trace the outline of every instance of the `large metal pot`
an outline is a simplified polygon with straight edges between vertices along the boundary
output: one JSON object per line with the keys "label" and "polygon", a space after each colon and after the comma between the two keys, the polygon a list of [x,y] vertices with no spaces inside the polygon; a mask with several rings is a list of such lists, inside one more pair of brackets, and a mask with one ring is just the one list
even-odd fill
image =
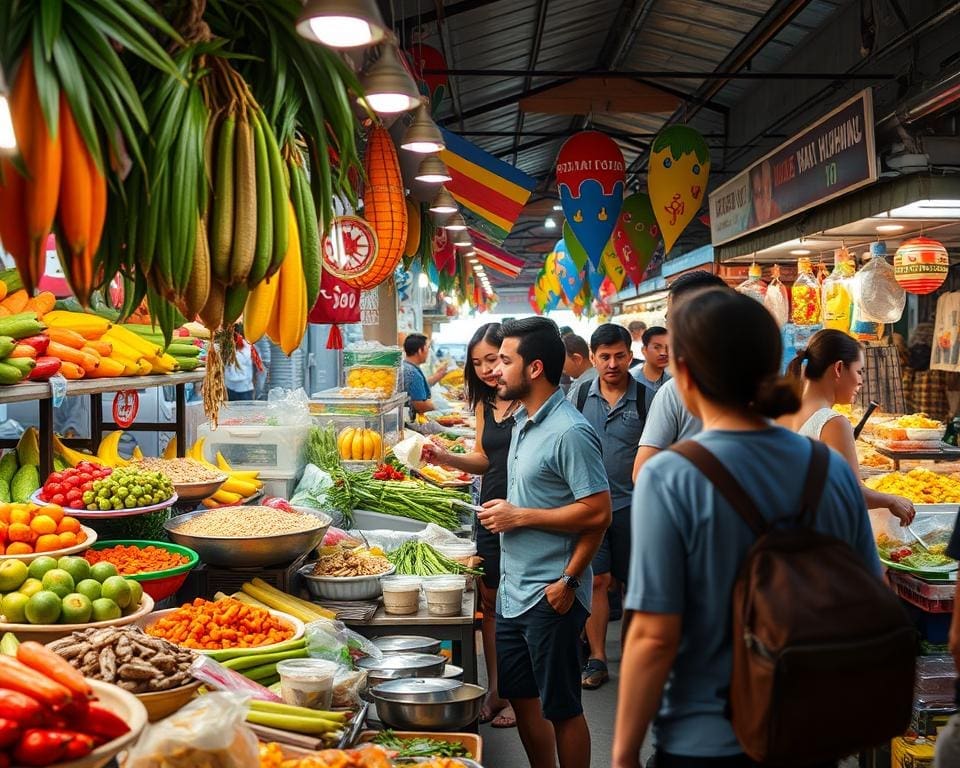
{"label": "large metal pot", "polygon": [[[457,681],[441,679],[409,679],[387,683],[373,688],[370,693],[376,705],[378,718],[390,727],[399,730],[456,731],[469,725],[478,719],[486,689],[473,684],[463,684],[451,689],[448,685]],[[402,693],[394,693],[388,689],[397,683],[421,685],[423,692],[412,690]],[[441,687],[436,684],[448,684]]]}
{"label": "large metal pot", "polygon": [[440,640],[428,637],[411,635],[392,635],[373,638],[372,642],[385,654],[392,653],[410,653],[439,654],[442,644]]}
{"label": "large metal pot", "polygon": [[446,663],[446,658],[441,655],[437,655],[417,653],[384,654],[381,658],[367,657],[357,660],[357,666],[367,671],[368,675],[367,679],[369,688],[391,680],[406,678],[436,678],[442,677]]}

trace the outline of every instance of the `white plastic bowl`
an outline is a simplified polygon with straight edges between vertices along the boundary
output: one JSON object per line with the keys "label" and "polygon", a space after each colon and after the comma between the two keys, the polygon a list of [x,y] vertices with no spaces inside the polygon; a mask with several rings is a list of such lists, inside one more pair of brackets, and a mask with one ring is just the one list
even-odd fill
{"label": "white plastic bowl", "polygon": [[311,595],[316,598],[340,601],[365,600],[377,599],[382,593],[380,578],[394,573],[396,567],[392,566],[386,571],[376,575],[350,577],[316,576],[311,574],[315,564],[309,564],[302,567],[298,572],[304,580]]}

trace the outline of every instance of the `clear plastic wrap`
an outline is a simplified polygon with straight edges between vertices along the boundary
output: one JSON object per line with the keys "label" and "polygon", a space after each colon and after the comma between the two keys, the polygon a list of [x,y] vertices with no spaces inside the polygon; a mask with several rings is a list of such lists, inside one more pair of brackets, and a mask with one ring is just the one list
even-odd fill
{"label": "clear plastic wrap", "polygon": [[259,747],[257,737],[244,723],[248,710],[247,697],[230,693],[211,693],[194,700],[176,713],[154,725],[148,727],[134,747],[129,750],[125,768],[197,768],[204,765],[213,768],[248,768],[259,765]]}
{"label": "clear plastic wrap", "polygon": [[204,683],[210,688],[243,696],[262,701],[273,702],[281,702],[280,696],[272,692],[267,688],[237,672],[226,667],[208,656],[199,655],[190,668],[191,675]]}
{"label": "clear plastic wrap", "polygon": [[306,625],[306,637],[308,653],[311,658],[322,659],[337,662],[352,670],[354,658],[365,656],[382,657],[380,649],[368,639],[346,627],[342,622],[325,619],[318,619]]}
{"label": "clear plastic wrap", "polygon": [[775,319],[779,327],[783,327],[788,322],[790,315],[789,295],[786,287],[779,279],[780,270],[778,265],[773,265],[772,278],[766,289],[763,301],[764,305]]}
{"label": "clear plastic wrap", "polygon": [[848,333],[851,328],[853,304],[851,278],[854,271],[853,263],[848,260],[842,260],[838,252],[833,271],[822,283],[822,315],[824,328],[839,330]]}
{"label": "clear plastic wrap", "polygon": [[763,304],[767,290],[767,285],[762,279],[762,268],[756,264],[752,264],[749,269],[747,280],[739,284],[736,288],[738,292],[750,297]]}
{"label": "clear plastic wrap", "polygon": [[820,283],[813,274],[810,260],[805,257],[800,257],[797,265],[798,275],[791,288],[792,322],[796,325],[808,326],[820,323],[821,319],[821,298]]}
{"label": "clear plastic wrap", "polygon": [[871,243],[871,259],[855,276],[853,282],[853,296],[859,320],[867,322],[892,323],[899,321],[905,307],[906,293],[903,287],[896,280],[893,266],[885,259],[885,245],[881,242]]}

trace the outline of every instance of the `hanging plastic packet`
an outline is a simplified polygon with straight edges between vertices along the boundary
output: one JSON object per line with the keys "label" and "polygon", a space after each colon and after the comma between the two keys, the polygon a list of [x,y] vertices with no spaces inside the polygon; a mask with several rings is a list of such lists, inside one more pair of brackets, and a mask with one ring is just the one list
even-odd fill
{"label": "hanging plastic packet", "polygon": [[851,326],[853,303],[850,279],[853,275],[854,265],[846,249],[839,249],[836,254],[834,268],[822,285],[822,318],[824,328],[840,330],[848,334]]}
{"label": "hanging plastic packet", "polygon": [[774,318],[779,327],[783,327],[788,321],[790,316],[789,301],[789,295],[787,289],[779,279],[780,271],[779,265],[774,265],[772,269],[772,278],[766,289],[763,301],[764,305]]}
{"label": "hanging plastic packet", "polygon": [[749,268],[747,280],[739,284],[735,289],[740,293],[748,296],[763,304],[767,289],[767,285],[762,279],[762,268],[758,265],[754,263]]}
{"label": "hanging plastic packet", "polygon": [[900,320],[906,301],[906,291],[896,280],[893,266],[885,259],[886,249],[884,243],[878,241],[870,245],[871,260],[855,275],[853,282],[853,295],[858,317],[862,321],[871,321],[877,323],[893,323]]}
{"label": "hanging plastic packet", "polygon": [[806,326],[819,324],[821,320],[821,296],[820,285],[812,270],[810,259],[802,256],[797,262],[798,275],[791,289],[792,311],[792,322],[796,325]]}

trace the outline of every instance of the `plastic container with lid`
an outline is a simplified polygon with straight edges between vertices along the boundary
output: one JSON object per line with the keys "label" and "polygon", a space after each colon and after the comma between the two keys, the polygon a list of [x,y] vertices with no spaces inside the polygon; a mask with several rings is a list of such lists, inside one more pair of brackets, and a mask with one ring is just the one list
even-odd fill
{"label": "plastic container with lid", "polygon": [[420,599],[421,578],[412,576],[390,576],[382,578],[381,582],[385,613],[396,615],[410,615],[418,612]]}
{"label": "plastic container with lid", "polygon": [[426,598],[428,613],[433,616],[457,616],[461,614],[463,598],[466,585],[466,578],[462,576],[438,576],[424,579],[423,585]]}
{"label": "plastic container with lid", "polygon": [[277,663],[277,672],[280,676],[281,696],[285,704],[320,710],[327,710],[331,707],[334,679],[339,666],[336,662],[319,659],[290,659]]}
{"label": "plastic container with lid", "polygon": [[802,256],[797,262],[798,275],[791,289],[792,309],[792,322],[796,325],[806,326],[819,324],[821,320],[821,287],[812,270],[810,259]]}
{"label": "plastic container with lid", "polygon": [[747,280],[739,284],[735,289],[740,293],[748,296],[763,304],[767,289],[767,285],[762,279],[762,268],[756,264],[752,264],[749,269]]}

